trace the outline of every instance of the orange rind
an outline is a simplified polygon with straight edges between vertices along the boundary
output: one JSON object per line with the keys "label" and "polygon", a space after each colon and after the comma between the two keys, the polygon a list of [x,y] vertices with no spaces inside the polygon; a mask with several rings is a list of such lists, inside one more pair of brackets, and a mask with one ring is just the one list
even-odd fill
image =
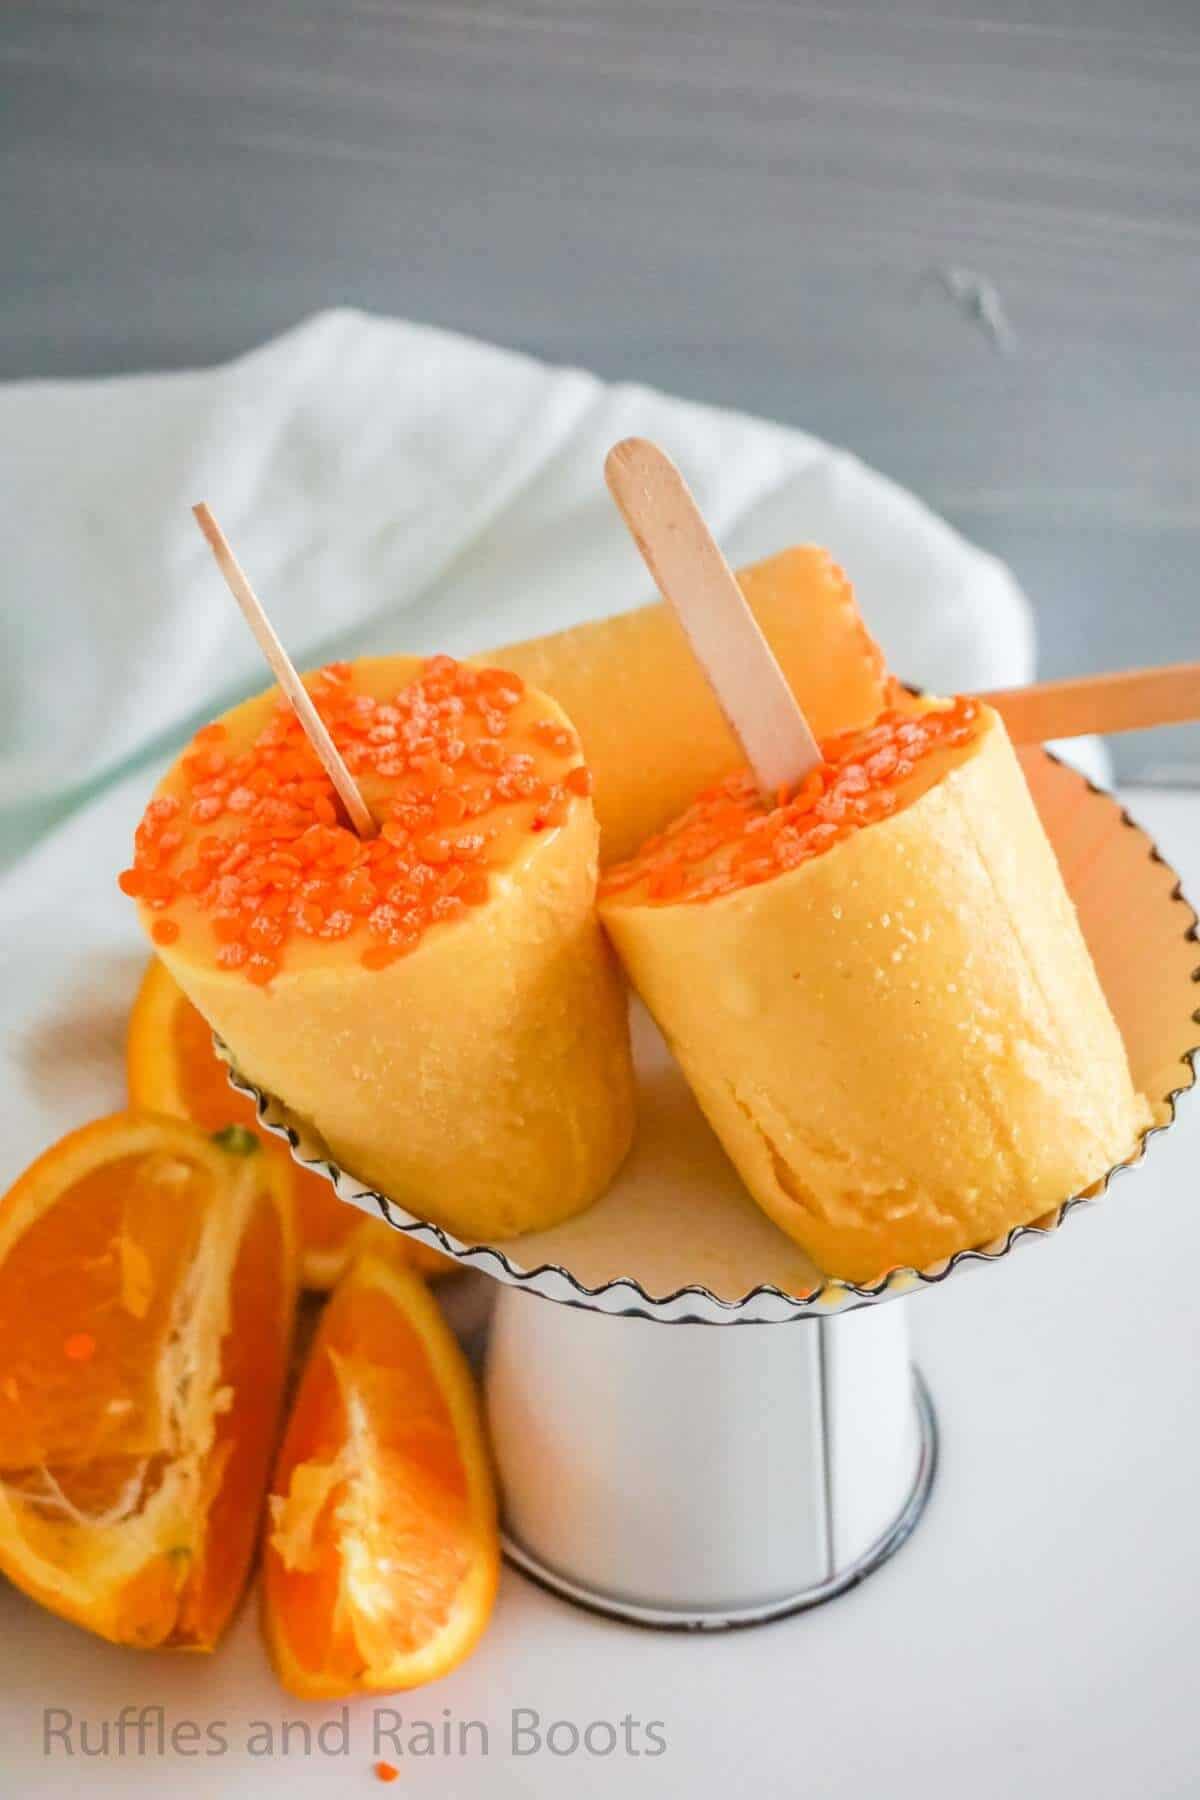
{"label": "orange rind", "polygon": [[277,1426],[295,1308],[295,1263],[290,1194],[277,1162],[237,1128],[214,1139],[183,1120],[133,1113],[100,1119],[47,1150],[0,1203],[0,1570],[43,1606],[106,1638],[124,1644],[212,1649],[236,1608],[249,1570]]}
{"label": "orange rind", "polygon": [[266,1638],[280,1680],[289,1691],[306,1699],[414,1688],[449,1672],[472,1651],[492,1612],[498,1579],[499,1541],[492,1469],[471,1371],[428,1289],[414,1273],[369,1255],[358,1260],[328,1301],[304,1370],[274,1476],[264,1557],[263,1612]]}

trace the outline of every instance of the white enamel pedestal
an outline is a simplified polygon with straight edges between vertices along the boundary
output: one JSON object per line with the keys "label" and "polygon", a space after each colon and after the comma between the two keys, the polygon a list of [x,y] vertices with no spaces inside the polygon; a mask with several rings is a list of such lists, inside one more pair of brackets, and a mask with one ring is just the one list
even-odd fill
{"label": "white enamel pedestal", "polygon": [[[864,1287],[825,1277],[750,1202],[650,1022],[635,1009],[633,1031],[642,1105],[634,1147],[612,1188],[586,1214],[557,1228],[500,1245],[463,1243],[338,1169],[309,1127],[231,1073],[302,1162],[328,1175],[342,1198],[499,1283],[484,1371],[486,1402],[500,1478],[508,1555],[519,1567],[573,1601],[645,1625],[708,1629],[761,1622],[823,1601],[861,1579],[901,1545],[920,1515],[937,1463],[933,1408],[909,1361],[905,1305],[882,1304],[1007,1257],[1015,1247],[1053,1234],[1076,1209],[1128,1180],[1141,1154],[1034,1222],[926,1270],[898,1269]],[[1133,1078],[1154,1109],[1148,1145],[1174,1120],[1176,1099],[1195,1082],[1193,1059],[1199,1047],[1196,921],[1171,870],[1115,801],[1040,750],[1022,754],[1027,774],[1129,1053]]]}
{"label": "white enamel pedestal", "polygon": [[502,1489],[507,1554],[524,1571],[569,1599],[638,1624],[707,1629],[761,1622],[823,1601],[863,1577],[902,1544],[919,1517],[934,1475],[937,1437],[927,1394],[909,1365],[905,1308],[892,1307],[844,1316],[729,1329],[697,1324],[669,1329],[647,1319],[614,1317],[551,1304],[507,1289],[498,1298],[486,1361],[486,1401]]}

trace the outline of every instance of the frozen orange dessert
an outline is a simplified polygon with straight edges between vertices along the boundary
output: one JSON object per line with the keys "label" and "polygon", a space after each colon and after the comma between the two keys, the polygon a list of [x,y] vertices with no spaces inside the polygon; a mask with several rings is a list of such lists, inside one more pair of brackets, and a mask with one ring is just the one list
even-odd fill
{"label": "frozen orange dessert", "polygon": [[[503,649],[497,656],[529,681],[552,694],[571,716],[594,780],[594,802],[601,829],[601,861],[606,864],[631,856],[646,836],[663,828],[703,790],[743,766],[743,756],[675,617],[664,603],[658,603]],[[880,649],[866,628],[849,580],[824,549],[807,545],[794,547],[738,572],[738,582],[792,689],[819,737],[869,722],[898,697]]]}
{"label": "frozen orange dessert", "polygon": [[623,983],[595,915],[598,831],[578,737],[560,706],[510,672],[437,658],[392,657],[326,667],[307,685],[380,830],[363,840],[341,819],[336,796],[296,718],[274,690],[245,703],[202,730],[162,780],[136,833],[134,864],[119,877],[168,971],[229,1048],[242,1074],[313,1125],[341,1166],[400,1204],[468,1239],[500,1238],[559,1222],[589,1205],[606,1187],[630,1141],[635,1108]]}
{"label": "frozen orange dessert", "polygon": [[830,1274],[863,1283],[898,1265],[921,1268],[1040,1216],[1133,1154],[1151,1115],[1132,1083],[1126,1055],[1057,865],[1001,720],[988,706],[962,699],[881,715],[872,725],[824,741],[821,764],[796,788],[764,801],[746,772],[721,781],[602,882],[601,914],[628,972],[667,1038],[707,1116],[759,1205]]}

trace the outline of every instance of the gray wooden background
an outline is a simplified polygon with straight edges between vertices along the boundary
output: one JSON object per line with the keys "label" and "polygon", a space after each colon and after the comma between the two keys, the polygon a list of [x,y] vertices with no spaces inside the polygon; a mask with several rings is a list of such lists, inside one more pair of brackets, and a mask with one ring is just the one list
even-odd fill
{"label": "gray wooden background", "polygon": [[[496,5],[445,0],[5,0],[0,12],[3,156],[0,160],[0,378],[180,365],[224,357],[335,301],[443,323],[560,359],[791,420],[845,444],[923,494],[972,536],[1008,557],[1039,609],[1046,672],[1200,655],[1200,326],[1200,0],[532,0]],[[1125,772],[1200,781],[1200,730],[1186,729],[1120,744]]]}

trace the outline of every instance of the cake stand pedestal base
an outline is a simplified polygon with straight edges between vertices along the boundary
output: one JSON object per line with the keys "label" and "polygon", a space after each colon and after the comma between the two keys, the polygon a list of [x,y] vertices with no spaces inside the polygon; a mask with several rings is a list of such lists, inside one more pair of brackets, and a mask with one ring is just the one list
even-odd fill
{"label": "cake stand pedestal base", "polygon": [[903,1543],[921,1515],[936,1468],[936,1427],[928,1395],[910,1362],[904,1305],[733,1329],[596,1312],[500,1287],[485,1366],[487,1408],[504,1500],[505,1549],[513,1564],[574,1603],[641,1625],[680,1629],[718,1629],[762,1623],[821,1603],[865,1578]]}

